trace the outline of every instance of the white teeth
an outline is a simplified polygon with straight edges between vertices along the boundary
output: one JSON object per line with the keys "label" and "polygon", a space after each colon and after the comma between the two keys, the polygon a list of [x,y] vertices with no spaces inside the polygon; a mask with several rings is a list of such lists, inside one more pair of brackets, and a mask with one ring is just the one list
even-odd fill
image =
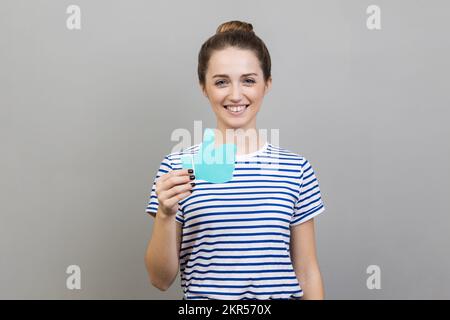
{"label": "white teeth", "polygon": [[239,112],[243,110],[246,106],[245,105],[242,105],[238,106],[227,106],[227,109],[233,112]]}

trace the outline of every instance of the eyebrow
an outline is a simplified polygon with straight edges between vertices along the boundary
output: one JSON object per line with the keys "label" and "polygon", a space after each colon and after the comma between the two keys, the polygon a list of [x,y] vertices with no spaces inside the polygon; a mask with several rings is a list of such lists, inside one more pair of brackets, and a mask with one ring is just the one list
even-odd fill
{"label": "eyebrow", "polygon": [[[217,74],[215,75],[211,78],[222,77],[227,77],[225,78],[230,77],[226,74]],[[242,77],[244,77],[248,76],[253,75],[257,76],[257,73],[246,73],[248,74],[243,74]]]}

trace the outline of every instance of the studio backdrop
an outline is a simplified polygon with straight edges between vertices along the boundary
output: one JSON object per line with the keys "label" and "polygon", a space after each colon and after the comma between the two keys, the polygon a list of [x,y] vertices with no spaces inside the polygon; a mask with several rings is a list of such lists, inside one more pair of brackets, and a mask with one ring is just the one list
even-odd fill
{"label": "studio backdrop", "polygon": [[[204,129],[215,127],[215,118],[207,99],[201,93],[197,76],[197,56],[201,45],[225,21],[240,20],[252,23],[255,33],[264,40],[271,54],[273,85],[258,114],[258,127],[279,130],[279,146],[306,157],[314,167],[326,209],[315,221],[318,258],[324,282],[326,299],[450,299],[450,142],[449,55],[450,6],[447,1],[355,1],[174,1],[2,0],[0,7],[0,177],[0,299],[182,299],[179,277],[165,293],[152,286],[143,261],[154,219],[145,212],[154,178],[162,158],[177,144],[171,133],[182,128],[193,134],[197,120]],[[79,277],[79,287],[71,286],[74,274]]]}

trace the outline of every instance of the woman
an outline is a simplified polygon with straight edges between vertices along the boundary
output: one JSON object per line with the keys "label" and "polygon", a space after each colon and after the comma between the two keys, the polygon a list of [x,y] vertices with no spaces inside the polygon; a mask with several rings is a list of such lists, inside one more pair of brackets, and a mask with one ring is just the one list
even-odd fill
{"label": "woman", "polygon": [[[271,65],[269,52],[261,39],[255,35],[251,24],[238,21],[230,21],[220,25],[215,34],[204,43],[199,54],[198,77],[203,94],[208,98],[217,119],[217,130],[216,146],[226,143],[236,143],[237,150],[232,180],[225,183],[212,183],[202,180],[195,180],[195,172],[191,169],[182,169],[180,159],[183,154],[196,154],[200,145],[194,145],[180,152],[171,153],[164,158],[154,181],[150,200],[146,211],[155,217],[152,235],[148,245],[145,260],[151,284],[164,291],[172,284],[180,268],[184,299],[323,299],[324,295],[322,280],[316,256],[313,218],[325,210],[318,183],[311,165],[305,158],[269,143],[259,136],[252,140],[240,139],[243,131],[256,131],[256,117],[265,95],[271,88]],[[227,130],[237,130],[228,142]],[[275,158],[278,163],[277,169],[269,165]]]}

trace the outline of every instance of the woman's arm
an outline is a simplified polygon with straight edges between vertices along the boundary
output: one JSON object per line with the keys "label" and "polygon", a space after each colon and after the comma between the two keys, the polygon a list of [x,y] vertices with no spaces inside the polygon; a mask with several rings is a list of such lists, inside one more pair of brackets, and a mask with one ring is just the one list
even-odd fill
{"label": "woman's arm", "polygon": [[290,246],[291,258],[295,272],[303,292],[303,299],[308,300],[319,300],[324,299],[324,292],[322,279],[317,259],[316,252],[314,226],[314,218],[312,218],[307,221],[291,228],[291,235]]}
{"label": "woman's arm", "polygon": [[167,290],[173,282],[179,270],[179,260],[182,232],[182,227],[180,223],[176,221],[176,215],[179,208],[179,202],[192,193],[192,189],[195,183],[189,182],[195,178],[192,169],[185,169],[181,170],[172,170],[162,175],[156,180],[155,191],[158,201],[158,207],[156,215],[152,214],[155,218],[152,235],[148,245],[145,257],[145,263],[151,283],[156,287],[163,291]]}
{"label": "woman's arm", "polygon": [[181,239],[182,225],[176,221],[174,216],[167,216],[159,210],[158,211],[154,220],[152,235],[148,245],[145,257],[145,261],[149,277],[152,284],[159,289],[163,291],[167,290],[174,281],[179,269],[179,255],[181,243]]}

